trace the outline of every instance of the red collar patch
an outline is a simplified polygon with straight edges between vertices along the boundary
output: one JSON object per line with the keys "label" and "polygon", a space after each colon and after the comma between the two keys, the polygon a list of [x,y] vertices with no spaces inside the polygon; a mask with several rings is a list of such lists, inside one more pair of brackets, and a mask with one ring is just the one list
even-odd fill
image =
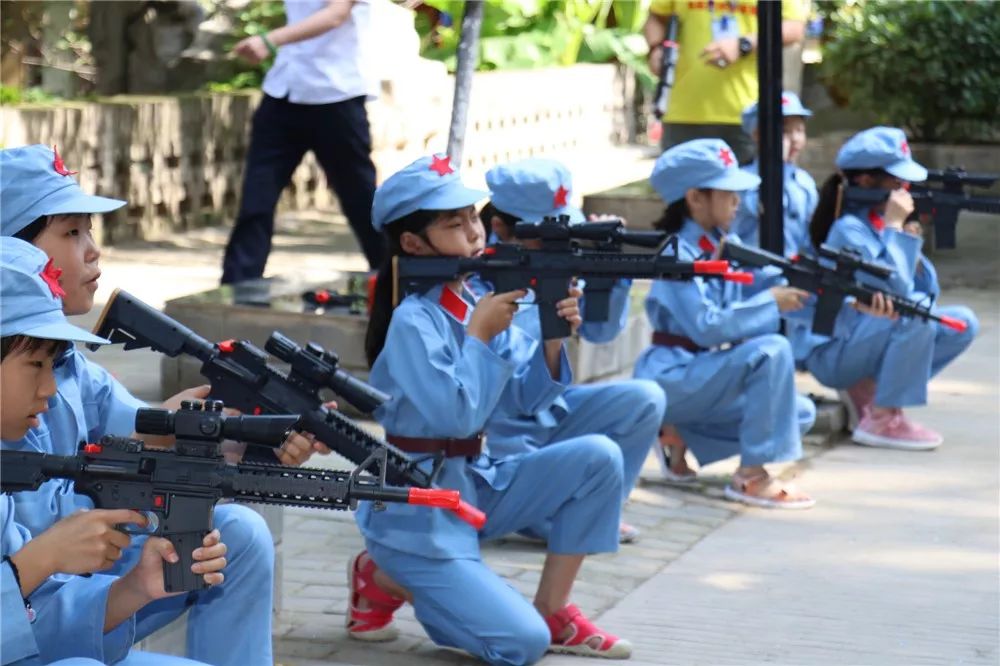
{"label": "red collar patch", "polygon": [[553,200],[553,207],[563,207],[567,205],[567,198],[570,191],[565,188],[561,184],[555,193]]}
{"label": "red collar patch", "polygon": [[444,176],[453,173],[454,169],[450,163],[450,159],[447,155],[443,157],[439,157],[435,155],[432,158],[432,162],[429,167],[429,169],[436,172],[440,176]]}
{"label": "red collar patch", "polygon": [[67,295],[58,281],[63,272],[62,269],[54,266],[52,257],[46,264],[43,270],[39,275],[49,288],[54,297],[60,298]]}
{"label": "red collar patch", "polygon": [[53,149],[54,153],[53,168],[56,173],[63,176],[71,176],[77,174],[77,171],[71,171],[66,168],[62,159],[58,152],[57,148],[54,144]]}
{"label": "red collar patch", "polygon": [[698,241],[698,245],[701,250],[705,253],[711,255],[716,250],[716,245],[709,239],[707,235],[702,235]]}
{"label": "red collar patch", "polygon": [[446,285],[442,289],[439,299],[439,305],[453,318],[461,324],[467,323],[467,319],[472,308],[462,297],[454,292],[451,287]]}
{"label": "red collar patch", "polygon": [[868,215],[868,220],[872,227],[877,231],[881,232],[885,227],[885,222],[882,216],[877,213],[875,209],[870,209]]}
{"label": "red collar patch", "polygon": [[732,153],[728,148],[722,147],[719,151],[719,157],[725,167],[729,167],[734,163],[734,159]]}

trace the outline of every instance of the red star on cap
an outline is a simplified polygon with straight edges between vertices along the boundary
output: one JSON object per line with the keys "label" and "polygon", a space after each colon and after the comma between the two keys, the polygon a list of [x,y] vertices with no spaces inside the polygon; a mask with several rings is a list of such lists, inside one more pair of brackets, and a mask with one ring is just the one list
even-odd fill
{"label": "red star on cap", "polygon": [[77,171],[69,171],[65,166],[61,157],[58,152],[57,148],[54,144],[53,148],[54,154],[53,168],[56,173],[63,176],[71,176],[77,174]]}
{"label": "red star on cap", "polygon": [[788,97],[782,95],[781,99],[781,103],[782,105],[786,105],[790,104],[790,101]]}
{"label": "red star on cap", "polygon": [[449,156],[440,157],[436,156],[432,156],[432,162],[429,169],[436,172],[440,176],[444,176],[453,173],[454,170],[450,163]]}
{"label": "red star on cap", "polygon": [[561,184],[556,191],[554,195],[553,202],[553,207],[563,207],[567,205],[567,198],[570,191],[565,188]]}
{"label": "red star on cap", "polygon": [[907,140],[904,138],[901,144],[900,148],[903,155],[909,155],[910,151]]}
{"label": "red star on cap", "polygon": [[729,167],[734,163],[734,159],[732,153],[728,148],[722,147],[719,151],[719,159],[723,162],[724,166]]}
{"label": "red star on cap", "polygon": [[58,281],[63,272],[61,268],[56,268],[53,263],[53,259],[51,257],[46,264],[43,270],[39,275],[49,288],[53,296],[60,298],[65,296],[65,292]]}

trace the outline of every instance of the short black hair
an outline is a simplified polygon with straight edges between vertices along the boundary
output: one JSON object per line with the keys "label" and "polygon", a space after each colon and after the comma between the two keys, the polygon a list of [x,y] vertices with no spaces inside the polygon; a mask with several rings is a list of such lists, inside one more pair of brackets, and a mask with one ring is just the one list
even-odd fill
{"label": "short black hair", "polygon": [[21,334],[15,334],[0,338],[0,361],[6,359],[8,355],[17,353],[31,354],[44,349],[50,356],[54,357],[59,355],[68,348],[68,342],[61,340],[54,340],[29,336]]}
{"label": "short black hair", "polygon": [[50,216],[45,215],[38,218],[13,235],[14,237],[32,244],[39,234],[41,234],[47,226],[50,220]]}

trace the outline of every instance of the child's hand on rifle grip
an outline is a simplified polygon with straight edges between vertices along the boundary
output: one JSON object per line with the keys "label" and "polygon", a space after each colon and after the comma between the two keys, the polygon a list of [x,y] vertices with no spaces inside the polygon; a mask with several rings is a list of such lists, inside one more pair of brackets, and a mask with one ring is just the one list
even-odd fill
{"label": "child's hand on rifle grip", "polygon": [[[285,465],[296,466],[302,465],[310,458],[313,453],[324,455],[331,453],[331,449],[324,443],[318,440],[314,434],[307,432],[298,432],[292,431],[281,447],[275,450],[275,454],[281,463]],[[335,401],[330,401],[323,404],[327,409],[336,410],[339,404]]]}
{"label": "child's hand on rifle grip", "polygon": [[28,570],[38,570],[38,582],[55,573],[76,574],[87,574],[108,569],[121,557],[122,551],[130,544],[130,536],[115,526],[125,524],[146,525],[146,519],[141,513],[125,509],[105,510],[82,510],[57,522],[28,543],[12,557],[24,577]]}
{"label": "child's hand on rifle grip", "polygon": [[467,329],[469,335],[475,337],[488,344],[494,337],[509,327],[518,308],[518,300],[526,295],[527,291],[522,289],[499,294],[491,292],[482,297],[478,302],[473,310]]}
{"label": "child's hand on rifle grip", "polygon": [[568,297],[556,303],[557,312],[560,317],[567,320],[570,324],[571,332],[576,332],[579,327],[582,323],[582,318],[579,301],[583,294],[582,290],[574,284],[568,291]]}
{"label": "child's hand on rifle grip", "polygon": [[887,201],[884,217],[886,226],[899,230],[901,230],[906,220],[914,210],[914,202],[910,193],[906,189],[899,188],[891,192]]}
{"label": "child's hand on rifle grip", "polygon": [[809,292],[797,288],[786,286],[777,286],[770,289],[773,294],[779,310],[781,313],[800,310],[804,307],[805,303],[809,296]]}
{"label": "child's hand on rifle grip", "polygon": [[893,320],[899,319],[895,312],[892,300],[886,297],[882,292],[874,294],[871,305],[866,305],[856,300],[853,305],[858,311],[872,316],[886,318]]}
{"label": "child's hand on rifle grip", "polygon": [[[170,541],[160,537],[150,536],[143,547],[139,563],[121,579],[123,591],[146,603],[178,593],[167,593],[164,588],[162,562],[175,563],[179,561],[179,557]],[[218,529],[210,531],[204,538],[202,547],[193,552],[192,572],[203,575],[206,584],[210,586],[221,584],[225,578],[221,570],[225,567],[227,547],[222,541]]]}

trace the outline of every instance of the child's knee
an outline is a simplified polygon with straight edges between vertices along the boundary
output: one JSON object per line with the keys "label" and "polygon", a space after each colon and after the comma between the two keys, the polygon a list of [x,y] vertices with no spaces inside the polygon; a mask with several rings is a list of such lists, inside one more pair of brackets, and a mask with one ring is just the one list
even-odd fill
{"label": "child's knee", "polygon": [[614,440],[604,435],[595,434],[584,437],[574,451],[574,457],[582,462],[593,472],[604,472],[621,471],[623,467],[623,458],[620,446]]}
{"label": "child's knee", "polygon": [[965,306],[954,306],[948,309],[948,315],[966,323],[966,330],[958,333],[958,335],[962,336],[970,341],[976,337],[979,331],[980,326],[978,318],[972,310]]}
{"label": "child's knee", "polygon": [[262,516],[248,507],[235,504],[225,504],[217,507],[215,512],[214,527],[218,529],[227,548],[227,558],[231,561],[241,560],[242,561],[253,560],[259,563],[261,568],[273,569],[274,561],[274,553],[273,540],[266,522]]}
{"label": "child's knee", "polygon": [[666,407],[666,396],[664,390],[655,382],[648,380],[633,380],[627,383],[628,389],[628,400],[630,405],[634,406],[637,421],[649,420],[655,422],[658,427],[662,420]]}
{"label": "child's knee", "polygon": [[767,334],[750,339],[743,344],[750,344],[755,353],[752,361],[756,367],[773,367],[777,366],[783,368],[787,367],[789,372],[793,374],[795,365],[793,351],[787,338],[778,334]]}
{"label": "child's knee", "polygon": [[518,666],[535,663],[543,657],[551,643],[551,634],[544,620],[536,613],[527,613],[515,619],[509,618],[509,625],[503,635],[483,641],[483,658],[487,663],[499,666]]}

